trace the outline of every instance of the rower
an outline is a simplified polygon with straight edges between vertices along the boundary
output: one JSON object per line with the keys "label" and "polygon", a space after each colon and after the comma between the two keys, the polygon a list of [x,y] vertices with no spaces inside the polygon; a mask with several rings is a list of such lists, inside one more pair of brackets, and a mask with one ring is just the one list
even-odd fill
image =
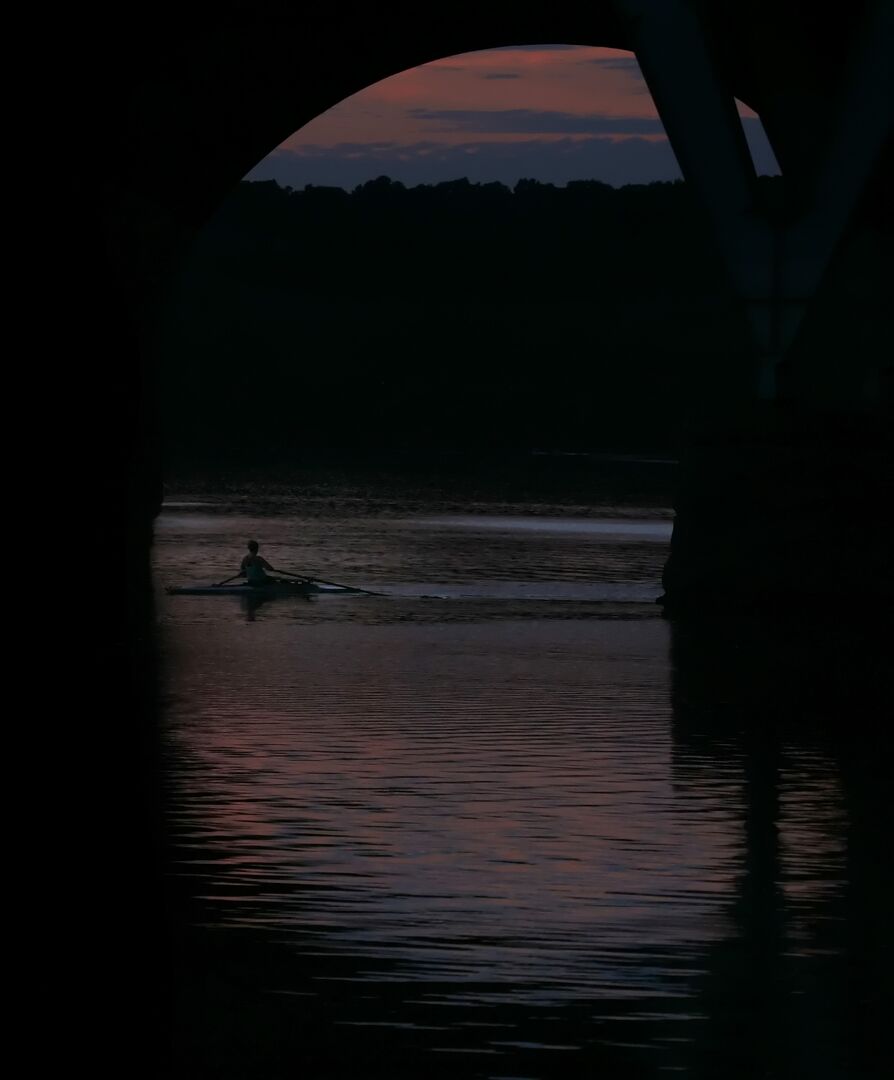
{"label": "rower", "polygon": [[250,540],[247,545],[249,553],[242,560],[238,576],[244,576],[251,587],[262,587],[274,584],[284,583],[280,579],[268,577],[267,570],[276,573],[285,573],[274,568],[258,553],[259,545],[256,540]]}

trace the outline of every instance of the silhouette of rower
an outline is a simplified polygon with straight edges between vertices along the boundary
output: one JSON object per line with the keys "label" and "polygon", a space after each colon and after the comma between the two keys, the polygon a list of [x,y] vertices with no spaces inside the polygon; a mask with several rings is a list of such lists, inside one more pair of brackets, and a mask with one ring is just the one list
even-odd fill
{"label": "silhouette of rower", "polygon": [[258,554],[259,544],[254,540],[250,540],[247,545],[249,554],[243,557],[237,577],[244,576],[249,586],[258,588],[275,584],[287,584],[288,582],[280,578],[270,577],[266,571],[278,574],[286,573],[272,567],[263,557]]}

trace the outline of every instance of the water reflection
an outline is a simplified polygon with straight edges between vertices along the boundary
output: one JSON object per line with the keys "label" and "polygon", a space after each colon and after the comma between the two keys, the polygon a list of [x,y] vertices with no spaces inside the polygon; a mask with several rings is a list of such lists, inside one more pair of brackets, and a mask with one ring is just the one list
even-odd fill
{"label": "water reflection", "polygon": [[[868,642],[855,668],[853,642],[794,623],[769,627],[739,620],[700,625],[594,620],[584,624],[403,628],[360,627],[301,640],[301,651],[267,653],[260,694],[249,674],[263,661],[242,642],[241,665],[229,640],[203,641],[179,674],[194,704],[170,729],[178,902],[184,933],[177,1059],[181,1075],[282,1076],[301,1070],[332,1077],[363,1067],[405,1076],[657,1076],[669,1071],[697,1077],[870,1077],[881,1060],[881,941],[885,940],[889,857],[875,826],[883,806],[864,744],[836,723],[844,707],[856,717],[880,699]],[[196,667],[198,656],[214,655],[214,669]]]}
{"label": "water reflection", "polygon": [[734,760],[741,769],[740,809],[744,851],[730,906],[734,932],[708,949],[699,995],[706,1018],[704,1035],[694,1043],[690,1071],[699,1076],[729,1075],[730,1047],[736,1048],[736,1076],[881,1077],[891,1052],[882,1046],[880,945],[890,934],[881,907],[890,900],[890,853],[883,823],[887,812],[867,752],[872,747],[890,752],[890,736],[881,736],[874,721],[891,696],[882,636],[875,626],[843,627],[837,620],[806,620],[793,615],[774,619],[713,619],[673,626],[675,773],[699,791]]}
{"label": "water reflection", "polygon": [[258,612],[266,605],[275,604],[279,601],[285,602],[292,608],[314,603],[316,598],[311,595],[301,596],[279,597],[272,595],[266,596],[247,590],[245,594],[237,598],[240,610],[244,616],[246,622],[254,622]]}
{"label": "water reflection", "polygon": [[261,533],[296,566],[349,568],[327,573],[390,595],[347,598],[159,598],[164,662],[166,773],[178,995],[171,1076],[273,1077],[357,1075],[480,1077],[817,1077],[871,1077],[882,1057],[890,856],[884,831],[890,738],[876,727],[889,670],[881,629],[798,618],[666,621],[652,602],[664,556],[657,531],[591,527],[562,530],[464,519],[445,532],[401,517],[343,521],[203,515],[197,527],[164,521],[157,563],[167,581],[194,581],[226,562],[244,534]]}

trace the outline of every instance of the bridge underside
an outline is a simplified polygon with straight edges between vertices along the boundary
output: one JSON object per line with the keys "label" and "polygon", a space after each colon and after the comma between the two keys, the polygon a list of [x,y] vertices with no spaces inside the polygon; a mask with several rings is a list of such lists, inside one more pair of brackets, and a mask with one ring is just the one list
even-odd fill
{"label": "bridge underside", "polygon": [[[812,0],[700,1],[666,30],[689,60],[682,68],[663,53],[652,5],[573,0],[526,9],[515,2],[457,2],[436,12],[413,3],[309,5],[286,0],[160,0],[130,6],[119,28],[108,13],[74,12],[77,25],[58,90],[71,160],[90,164],[74,183],[89,211],[67,202],[67,175],[52,195],[66,210],[67,243],[61,243],[56,382],[70,393],[64,466],[77,486],[68,528],[84,546],[70,561],[84,569],[101,557],[106,575],[127,585],[95,605],[89,650],[69,693],[92,709],[68,824],[73,834],[117,847],[90,879],[95,896],[122,897],[119,911],[85,903],[71,914],[85,944],[75,963],[95,963],[95,941],[112,942],[101,1017],[136,1054],[154,1055],[164,997],[135,1009],[117,988],[173,976],[159,971],[157,923],[161,889],[152,861],[160,825],[145,797],[155,790],[157,744],[150,547],[162,487],[154,419],[141,368],[151,351],[155,309],[186,245],[240,178],[290,133],[352,92],[398,71],[444,55],[509,44],[565,42],[637,49],[684,168],[702,196],[737,292],[751,307],[755,344],[773,377],[740,414],[697,434],[683,472],[677,527],[666,583],[672,611],[740,603],[790,606],[792,596],[876,605],[893,594],[879,508],[889,490],[890,320],[887,312],[835,291],[834,256],[857,259],[868,245],[889,245],[888,193],[894,185],[890,140],[876,111],[855,130],[828,121],[843,93],[868,93],[845,63],[853,44],[870,84],[879,74],[873,37],[860,37],[865,4],[818,5]],[[780,220],[756,204],[731,105],[733,95],[758,110],[786,176],[787,202]],[[79,849],[65,880],[80,880],[85,854]],[[702,126],[686,124],[694,94]],[[860,327],[846,326],[851,309],[864,312]],[[807,311],[805,301],[817,289],[822,301]],[[47,138],[58,148],[57,116]],[[808,566],[798,555],[806,546],[815,554]],[[718,89],[698,104],[706,82]],[[101,1073],[90,1046],[91,1072]]]}
{"label": "bridge underside", "polygon": [[[95,270],[89,298],[73,305],[66,329],[90,341],[98,394],[82,408],[77,439],[87,455],[83,470],[108,485],[100,536],[126,557],[120,573],[130,584],[121,643],[141,634],[148,596],[147,557],[161,490],[154,415],[140,374],[151,351],[155,314],[183,251],[235,183],[291,132],[347,95],[396,71],[445,55],[514,43],[572,42],[635,49],[682,168],[703,202],[733,290],[746,311],[762,376],[736,418],[718,417],[714,432],[698,432],[684,475],[674,547],[665,587],[674,602],[716,594],[733,603],[741,582],[751,603],[793,592],[852,597],[856,579],[844,566],[860,564],[861,535],[830,528],[845,504],[860,512],[871,567],[879,561],[871,521],[884,474],[884,421],[891,403],[891,329],[879,282],[870,280],[857,298],[836,290],[835,264],[890,245],[889,193],[894,175],[890,130],[890,6],[872,1],[821,8],[804,0],[765,0],[752,4],[640,0],[563,3],[523,14],[515,4],[453,4],[448,18],[420,19],[415,4],[341,5],[332,13],[278,0],[248,5],[234,1],[148,7],[142,31],[119,50],[80,48],[80,78],[69,87],[81,148],[91,154],[102,195],[100,220],[83,218],[77,266]],[[758,109],[784,173],[784,206],[762,206],[733,98]],[[815,536],[816,570],[796,565],[788,538],[793,531]],[[871,448],[840,434],[849,426],[879,432]],[[847,465],[829,481],[831,445],[846,446]],[[877,588],[889,591],[891,580],[878,571]],[[728,524],[710,523],[709,506]]]}
{"label": "bridge underside", "polygon": [[[693,538],[710,535],[709,551],[724,549],[733,533],[715,531],[695,509],[729,493],[728,517],[747,504],[755,518],[751,536],[764,535],[761,559],[747,559],[747,543],[729,546],[721,580],[748,579],[751,600],[763,593],[758,567],[765,567],[768,598],[783,579],[796,590],[851,593],[851,577],[835,585],[837,557],[826,559],[828,575],[790,575],[791,559],[785,544],[775,569],[769,545],[784,533],[775,517],[760,518],[767,505],[786,503],[803,487],[802,506],[824,504],[819,517],[804,509],[803,530],[822,539],[849,486],[822,487],[828,461],[815,432],[820,416],[844,413],[881,416],[890,406],[890,330],[877,282],[868,282],[857,326],[835,288],[835,263],[890,240],[886,201],[891,171],[890,6],[869,2],[830,9],[797,0],[746,5],[663,0],[555,4],[548,12],[521,13],[515,4],[455,4],[448,19],[420,20],[414,5],[398,3],[383,11],[349,3],[332,16],[287,3],[192,5],[152,16],[137,47],[100,61],[117,93],[102,88],[84,110],[96,120],[98,170],[104,178],[104,270],[114,315],[106,324],[112,384],[119,384],[124,431],[109,432],[107,414],[95,430],[102,440],[128,448],[132,573],[140,575],[158,502],[160,472],[153,454],[153,418],[131,380],[151,342],[155,310],[184,248],[236,182],[291,132],[350,93],[395,72],[444,55],[514,43],[571,42],[634,49],[684,173],[701,200],[751,332],[760,377],[728,436],[721,416],[714,434],[700,433],[715,469],[687,469],[672,562],[665,582],[670,596],[698,595],[707,553]],[[785,176],[784,206],[763,206],[733,101],[736,97],[758,110]],[[853,482],[875,485],[879,468],[875,450],[868,474],[853,461]],[[766,465],[774,445],[785,458],[797,457],[799,473]],[[713,488],[702,497],[692,488],[709,477]],[[749,501],[744,488],[767,494]],[[735,591],[718,582],[730,602]]]}

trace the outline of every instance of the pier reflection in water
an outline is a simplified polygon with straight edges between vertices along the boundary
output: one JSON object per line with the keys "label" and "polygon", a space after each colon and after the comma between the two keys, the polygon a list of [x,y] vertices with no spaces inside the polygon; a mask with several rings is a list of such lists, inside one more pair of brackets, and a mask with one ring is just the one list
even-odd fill
{"label": "pier reflection in water", "polygon": [[739,1076],[855,1077],[888,1075],[892,1059],[884,1001],[891,955],[890,905],[892,897],[889,778],[892,742],[887,718],[894,714],[884,628],[878,620],[843,621],[837,613],[809,619],[793,613],[777,618],[706,619],[674,625],[672,638],[674,739],[674,772],[681,789],[699,793],[733,756],[740,760],[743,780],[741,810],[746,857],[735,885],[734,933],[709,950],[698,993],[706,1015],[705,1035],[694,1048],[692,1070],[704,1076],[727,1072],[733,1050]]}

